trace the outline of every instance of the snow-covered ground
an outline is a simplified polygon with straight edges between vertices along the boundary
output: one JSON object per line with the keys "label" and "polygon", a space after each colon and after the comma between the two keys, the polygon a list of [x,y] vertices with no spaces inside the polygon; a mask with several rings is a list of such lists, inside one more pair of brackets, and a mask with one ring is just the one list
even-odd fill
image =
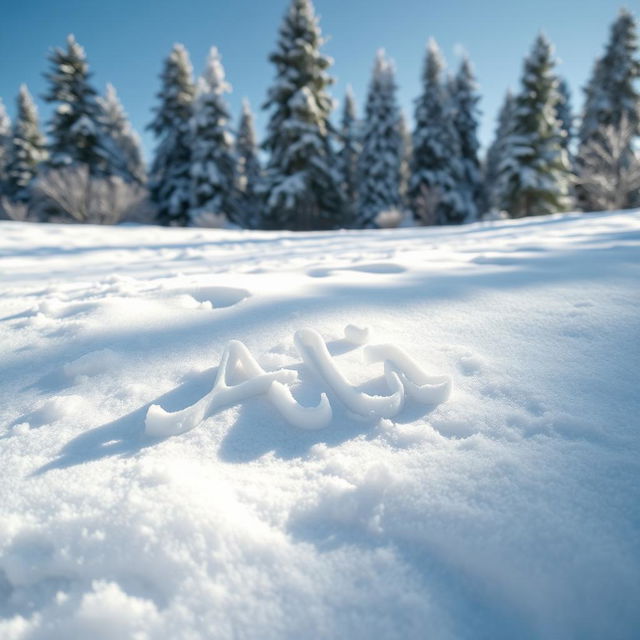
{"label": "snow-covered ground", "polygon": [[[632,638],[640,627],[640,212],[602,215],[568,215],[452,228],[306,234],[0,223],[0,638],[151,638],[324,639],[421,638]],[[232,339],[241,341],[260,366],[230,371],[231,384],[277,372],[286,403],[314,407],[326,392],[325,428],[310,431],[292,425],[264,385],[229,398],[233,405],[199,404],[205,419],[189,424],[170,418],[169,428],[182,433],[161,439],[145,433],[145,419],[189,407],[212,391],[223,352]],[[365,362],[364,334],[349,326],[370,327],[370,344],[389,344],[404,350],[427,375],[451,377],[451,396],[420,403],[400,369]],[[365,416],[373,399],[350,387],[374,395],[406,394],[403,408]],[[306,349],[321,351],[326,340],[331,355],[311,357]]]}

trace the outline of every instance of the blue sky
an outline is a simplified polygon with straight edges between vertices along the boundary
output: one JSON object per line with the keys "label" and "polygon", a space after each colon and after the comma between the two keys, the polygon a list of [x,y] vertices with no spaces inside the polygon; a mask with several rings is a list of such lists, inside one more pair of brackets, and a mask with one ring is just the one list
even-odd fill
{"label": "blue sky", "polygon": [[[153,139],[143,129],[150,119],[162,62],[174,42],[183,42],[189,50],[196,73],[200,72],[210,45],[218,45],[233,92],[229,99],[235,118],[243,95],[250,99],[261,129],[268,116],[259,110],[274,72],[266,57],[273,47],[287,0],[27,0],[13,1],[3,8],[0,44],[0,94],[12,115],[19,84],[25,81],[37,96],[46,89],[42,74],[47,68],[45,57],[51,47],[63,44],[67,34],[72,32],[86,49],[95,84],[101,91],[107,81],[115,85],[136,129],[142,134],[147,155],[153,147]],[[566,76],[573,91],[574,105],[581,105],[583,87],[595,57],[601,54],[610,25],[622,4],[608,0],[540,0],[534,2],[505,0],[316,0],[315,4],[327,42],[323,50],[336,60],[332,71],[337,80],[332,93],[341,100],[346,84],[352,84],[362,107],[375,51],[383,46],[396,63],[400,103],[409,117],[413,113],[413,99],[417,96],[426,40],[431,36],[437,39],[451,67],[456,68],[462,50],[469,52],[481,86],[483,115],[480,136],[484,145],[490,140],[496,112],[508,86],[517,88],[522,59],[540,29],[555,43],[560,72]],[[50,108],[38,100],[44,120]]]}

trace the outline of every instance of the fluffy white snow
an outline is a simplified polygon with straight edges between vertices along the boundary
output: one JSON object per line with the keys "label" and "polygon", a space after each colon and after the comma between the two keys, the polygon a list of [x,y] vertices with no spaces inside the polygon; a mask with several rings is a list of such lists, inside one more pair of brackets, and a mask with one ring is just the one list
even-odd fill
{"label": "fluffy white snow", "polygon": [[[568,215],[449,228],[302,234],[0,223],[0,635],[1,639],[86,638],[258,638],[632,638],[640,626],[640,392],[640,212],[614,214]],[[241,394],[225,403],[210,402],[219,367],[230,347],[239,367],[220,379],[228,390],[263,378],[266,392]],[[179,429],[171,417],[163,439],[145,434],[146,416],[174,416],[184,409],[192,418]],[[370,412],[367,403],[395,392],[405,400],[399,412]]]}

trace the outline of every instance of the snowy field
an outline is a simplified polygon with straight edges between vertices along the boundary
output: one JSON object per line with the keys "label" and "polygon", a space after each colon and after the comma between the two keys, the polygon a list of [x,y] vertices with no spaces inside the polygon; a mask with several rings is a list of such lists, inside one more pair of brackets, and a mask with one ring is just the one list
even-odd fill
{"label": "snowy field", "polygon": [[[566,215],[452,228],[301,234],[131,227],[117,228],[0,223],[0,638],[219,639],[632,638],[640,627],[640,321],[640,212],[604,215]],[[231,340],[242,359],[216,382],[219,364]],[[222,402],[206,394],[227,382],[232,386]],[[388,365],[365,361],[377,352]]]}

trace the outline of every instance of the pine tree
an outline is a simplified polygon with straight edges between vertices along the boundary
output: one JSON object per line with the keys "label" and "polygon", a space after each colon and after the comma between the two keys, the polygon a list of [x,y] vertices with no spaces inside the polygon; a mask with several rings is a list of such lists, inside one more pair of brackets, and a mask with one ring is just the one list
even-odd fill
{"label": "pine tree", "polygon": [[569,192],[571,181],[571,175],[567,154],[563,146],[563,128],[557,117],[556,108],[558,100],[557,79],[553,72],[554,64],[552,48],[548,40],[541,34],[536,39],[529,57],[525,60],[521,84],[521,92],[516,98],[513,128],[510,138],[511,154],[501,163],[499,179],[503,187],[503,201],[500,208],[507,210],[512,217],[520,217],[564,211],[570,206]]}
{"label": "pine tree", "polygon": [[260,211],[261,201],[258,193],[258,189],[262,174],[256,138],[253,115],[248,100],[244,99],[242,106],[242,110],[235,143],[235,151],[238,164],[238,182],[241,194],[240,215],[240,222],[243,227],[253,229],[258,228],[260,223]]}
{"label": "pine tree", "polygon": [[229,127],[229,111],[223,96],[232,88],[225,80],[224,71],[217,48],[212,47],[203,73],[198,82],[191,123],[192,144],[191,149],[191,205],[190,218],[192,224],[202,226],[221,226],[225,219],[235,222],[238,215],[238,202],[236,160],[233,151],[233,141]]}
{"label": "pine tree", "polygon": [[482,178],[478,155],[479,145],[477,134],[479,122],[478,104],[479,98],[477,91],[475,78],[469,60],[465,57],[462,62],[459,69],[450,86],[450,96],[453,113],[453,120],[458,142],[460,164],[456,190],[461,199],[466,220],[476,220],[479,216],[479,208],[482,196]]}
{"label": "pine tree", "polygon": [[635,21],[631,13],[623,9],[611,27],[610,36],[604,55],[596,61],[591,78],[585,90],[585,106],[579,135],[581,144],[587,143],[601,125],[618,125],[624,116],[637,135],[640,118],[640,94],[637,87],[637,81],[640,77],[640,62],[638,58],[638,45]]}
{"label": "pine tree", "polygon": [[355,98],[351,86],[348,86],[344,98],[340,130],[341,146],[338,156],[338,163],[345,205],[345,218],[351,221],[355,220],[358,194],[358,161],[361,150],[360,127],[357,117]]}
{"label": "pine tree", "polygon": [[402,152],[400,188],[400,193],[404,218],[404,212],[410,210],[409,191],[409,183],[411,174],[412,140],[411,133],[404,112],[401,110],[399,120],[399,129],[403,147]]}
{"label": "pine tree", "polygon": [[358,196],[357,227],[376,227],[377,218],[382,214],[401,210],[402,202],[400,190],[401,184],[401,168],[404,148],[400,126],[400,111],[397,103],[395,77],[393,66],[386,57],[384,51],[380,50],[377,54],[368,93],[362,133],[362,147],[358,164]]}
{"label": "pine tree", "polygon": [[460,173],[460,151],[447,92],[442,78],[444,63],[436,42],[432,38],[428,44],[423,76],[423,92],[416,102],[411,175],[409,187],[409,195],[414,217],[423,224],[444,224],[452,222],[461,222],[466,216],[461,200],[456,193],[456,187]]}
{"label": "pine tree", "polygon": [[29,198],[29,188],[37,172],[39,166],[46,158],[45,140],[39,129],[37,109],[29,92],[26,85],[21,85],[17,103],[17,114],[13,126],[11,140],[6,168],[7,180],[6,194],[14,201],[27,202]]}
{"label": "pine tree", "polygon": [[11,123],[6,111],[4,104],[0,98],[0,196],[4,193],[6,186],[6,165],[8,161],[8,157],[11,135]]}
{"label": "pine tree", "polygon": [[557,89],[558,93],[558,98],[555,109],[557,118],[561,124],[561,129],[563,133],[562,140],[563,146],[569,155],[574,133],[573,115],[571,101],[571,95],[568,83],[565,78],[559,78]]}
{"label": "pine tree", "polygon": [[101,176],[110,174],[109,155],[101,129],[100,121],[100,110],[95,89],[91,86],[89,69],[84,49],[77,43],[73,35],[68,35],[66,49],[57,48],[48,56],[53,68],[45,76],[49,82],[49,92],[43,97],[47,102],[59,103],[49,124],[49,164],[55,168],[77,163],[87,164],[91,175]]}
{"label": "pine tree", "polygon": [[150,174],[150,182],[151,196],[158,209],[158,222],[167,225],[187,225],[190,206],[191,180],[190,174],[191,156],[190,122],[195,90],[192,77],[192,68],[187,51],[182,44],[176,44],[166,60],[161,77],[162,87],[157,96],[161,103],[155,110],[155,117],[148,127],[159,140]]}
{"label": "pine tree", "polygon": [[130,123],[113,85],[107,84],[105,95],[97,99],[101,109],[101,124],[106,135],[110,157],[110,162],[114,173],[128,182],[143,184],[146,178],[146,172],[142,154],[140,139]]}
{"label": "pine tree", "polygon": [[292,0],[280,29],[276,51],[270,57],[276,68],[276,80],[270,90],[264,107],[272,110],[263,146],[270,154],[261,189],[265,199],[263,226],[270,228],[284,228],[296,230],[329,229],[344,225],[343,204],[331,141],[334,136],[329,120],[333,102],[325,90],[333,82],[327,71],[331,63],[330,59],[320,53],[320,48],[324,42],[310,0]]}
{"label": "pine tree", "polygon": [[509,90],[506,94],[498,115],[496,128],[493,141],[487,152],[484,170],[484,181],[485,185],[482,212],[487,213],[494,211],[499,211],[506,197],[505,186],[500,179],[501,167],[511,163],[511,155],[513,151],[512,139],[516,106],[514,94]]}
{"label": "pine tree", "polygon": [[[596,61],[591,77],[585,89],[585,102],[579,134],[579,146],[576,161],[577,171],[580,177],[581,172],[588,167],[592,168],[594,164],[588,156],[596,148],[606,143],[602,136],[611,126],[615,129],[619,128],[623,119],[631,131],[627,153],[631,157],[634,152],[634,141],[640,133],[640,93],[637,87],[637,82],[640,77],[640,65],[635,21],[631,13],[623,9],[611,27],[610,36],[603,56]],[[589,193],[580,188],[580,178],[577,190],[580,205],[586,210],[594,210],[598,208],[598,203],[589,197]]]}

